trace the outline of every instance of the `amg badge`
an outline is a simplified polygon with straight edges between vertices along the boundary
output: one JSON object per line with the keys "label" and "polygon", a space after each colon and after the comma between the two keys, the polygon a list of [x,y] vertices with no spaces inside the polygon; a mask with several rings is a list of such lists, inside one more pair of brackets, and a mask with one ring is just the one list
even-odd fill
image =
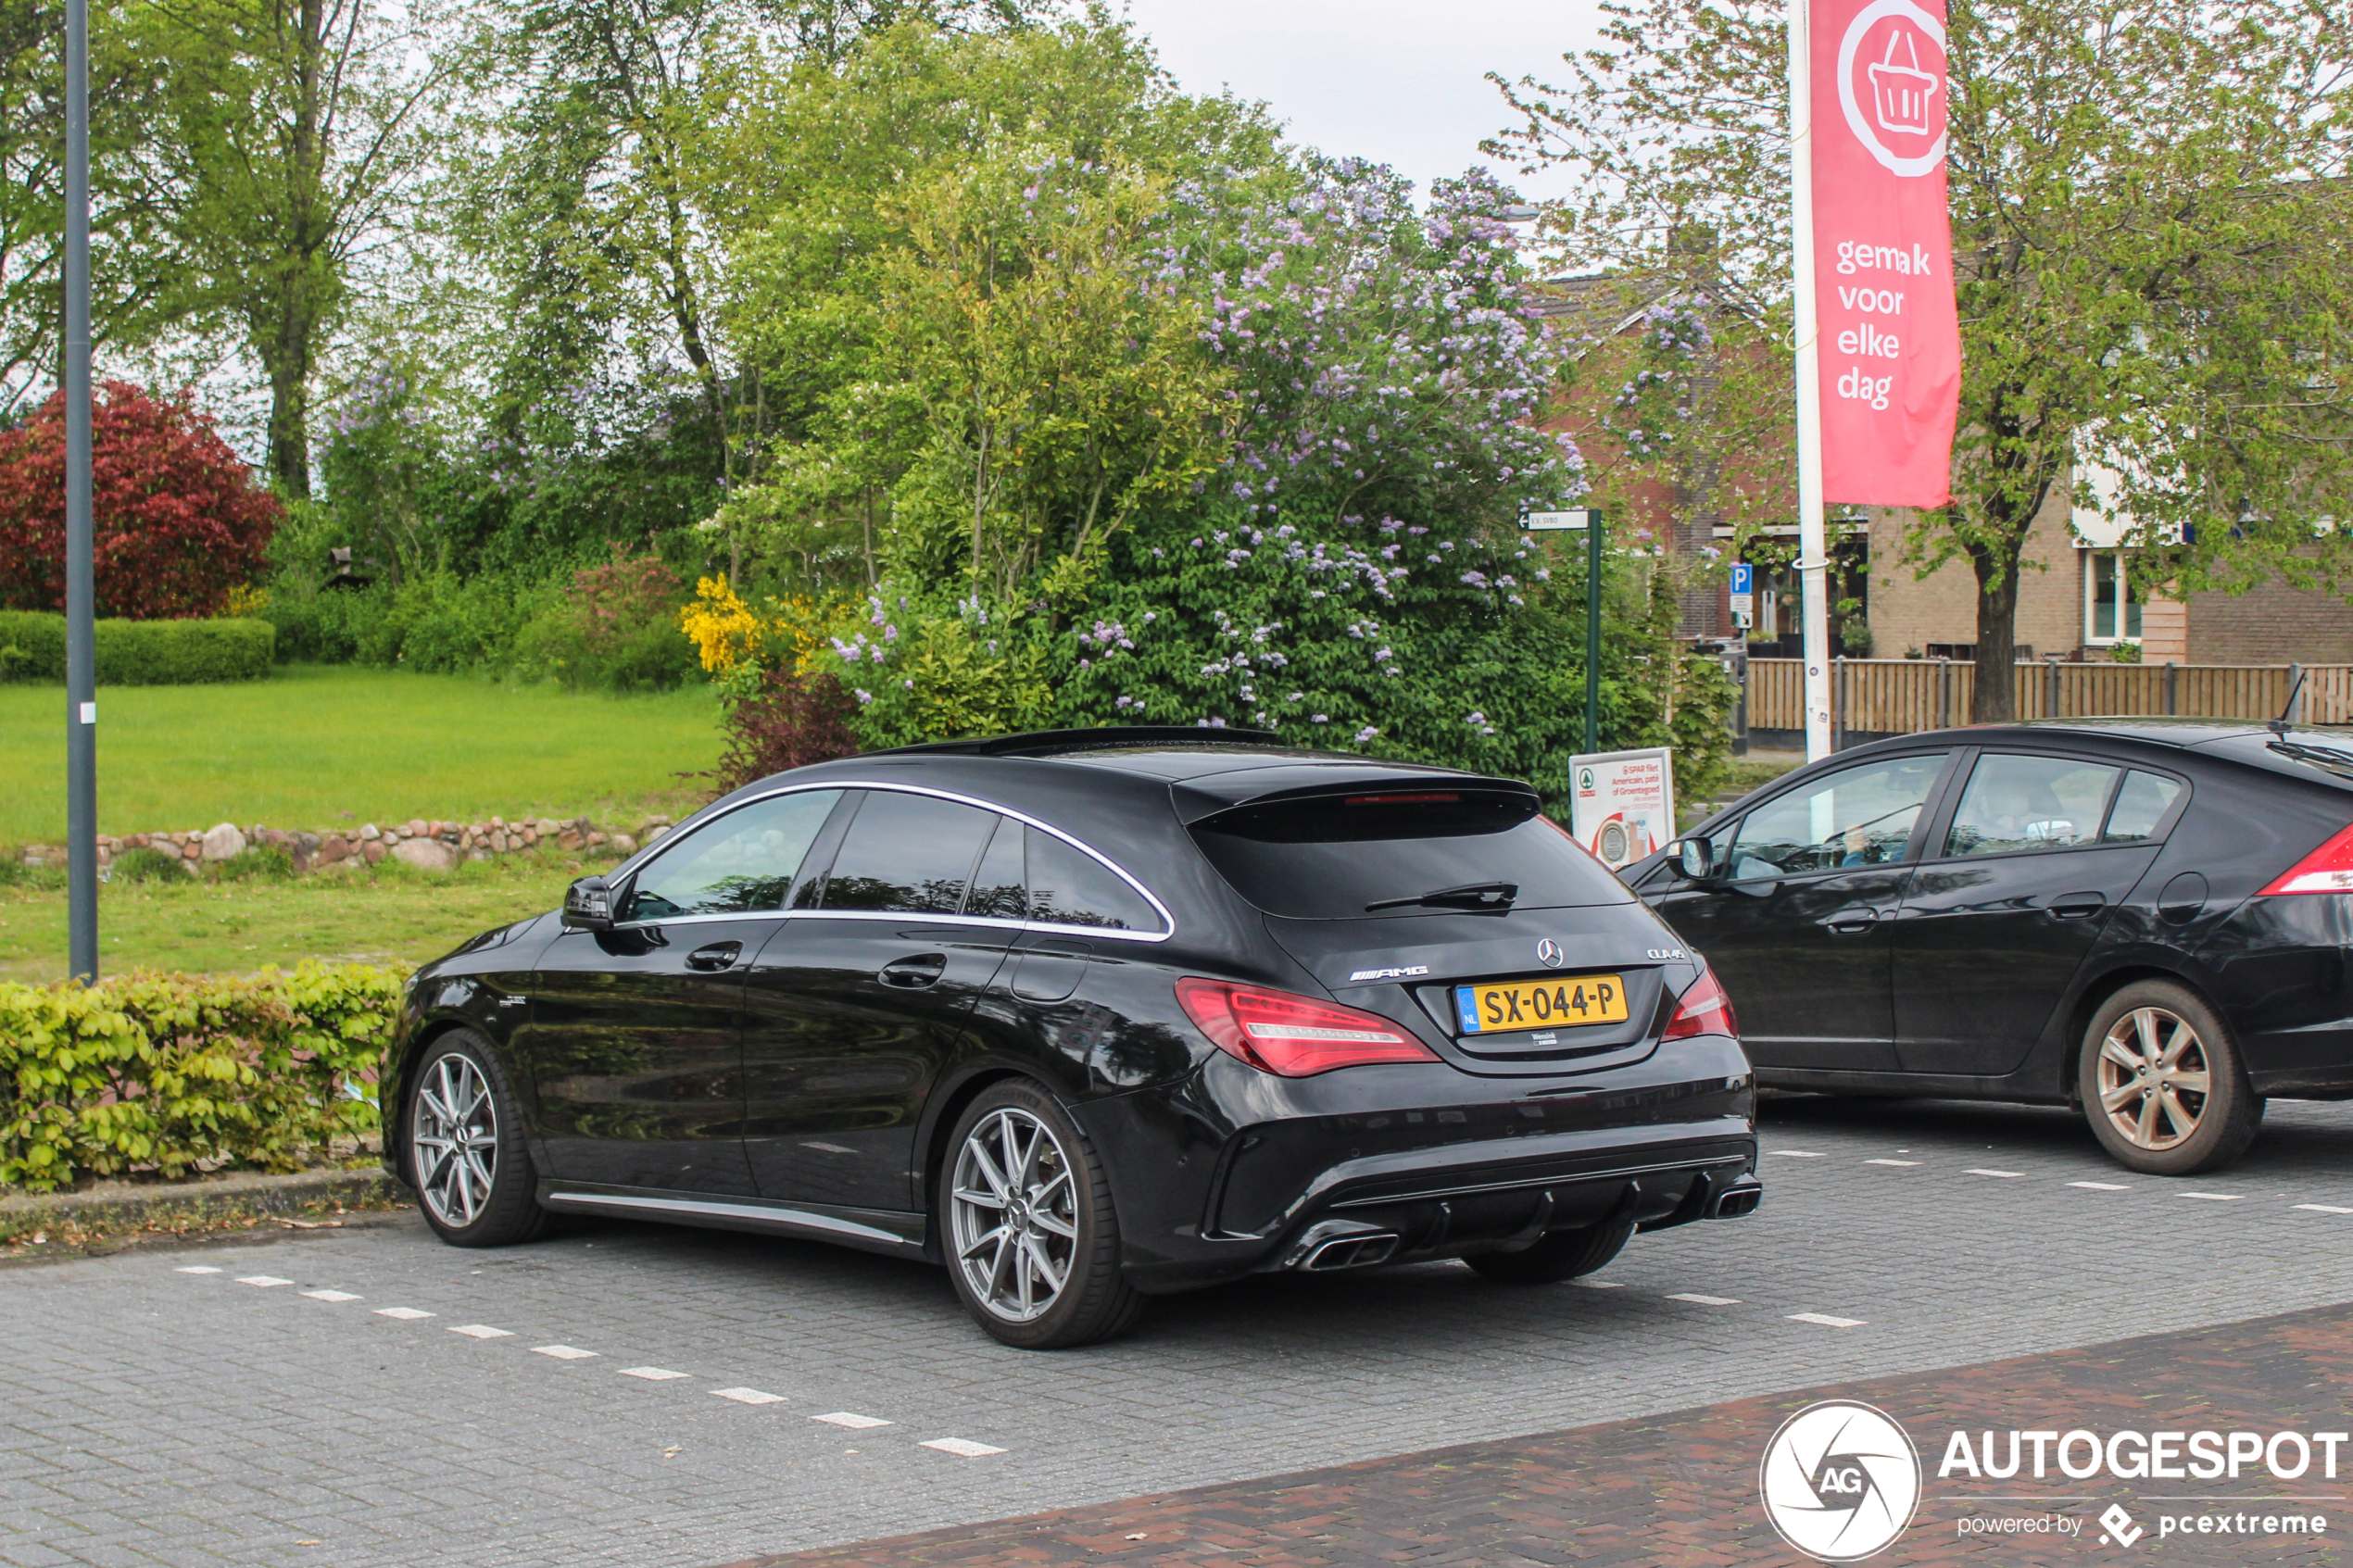
{"label": "amg badge", "polygon": [[1404,978],[1427,975],[1431,972],[1427,964],[1415,966],[1375,968],[1353,972],[1349,977],[1351,983]]}

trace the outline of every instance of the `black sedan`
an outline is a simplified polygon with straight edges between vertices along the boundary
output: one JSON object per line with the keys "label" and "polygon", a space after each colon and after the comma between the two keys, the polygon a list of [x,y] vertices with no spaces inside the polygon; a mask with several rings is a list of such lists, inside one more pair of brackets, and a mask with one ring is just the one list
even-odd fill
{"label": "black sedan", "polygon": [[2114,1159],[2141,1173],[2178,1176],[2223,1165],[2254,1137],[2267,1096],[2353,1098],[2353,997],[2345,960],[2353,922],[2353,734],[2209,721],[2115,720],[1950,730],[1874,743],[1816,763],[1718,814],[1629,872],[1629,881],[1711,965],[1738,1006],[1761,1085],[1835,1092],[1999,1099],[2078,1106]]}
{"label": "black sedan", "polygon": [[562,1211],[638,1217],[813,1237],[943,1263],[979,1324],[1008,1344],[1042,1348],[1100,1340],[1128,1323],[1145,1298],[1273,1270],[1331,1270],[1455,1256],[1499,1282],[1554,1282],[1601,1268],[1636,1231],[1749,1212],[1758,1201],[1750,1073],[1720,988],[1653,913],[1540,811],[1521,783],[1291,748],[1251,733],[1135,729],[1048,734],[869,755],[781,774],[723,798],[609,874],[574,884],[564,909],[484,935],[416,975],[382,1088],[388,1160],[445,1240],[470,1247],[526,1240]]}

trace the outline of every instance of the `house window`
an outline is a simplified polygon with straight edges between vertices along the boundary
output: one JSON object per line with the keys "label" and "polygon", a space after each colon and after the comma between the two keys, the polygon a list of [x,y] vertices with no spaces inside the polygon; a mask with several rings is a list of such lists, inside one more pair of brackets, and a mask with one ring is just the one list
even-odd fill
{"label": "house window", "polygon": [[2095,644],[2137,643],[2143,635],[2143,605],[2130,583],[2123,551],[2086,551],[2085,556],[2086,643]]}

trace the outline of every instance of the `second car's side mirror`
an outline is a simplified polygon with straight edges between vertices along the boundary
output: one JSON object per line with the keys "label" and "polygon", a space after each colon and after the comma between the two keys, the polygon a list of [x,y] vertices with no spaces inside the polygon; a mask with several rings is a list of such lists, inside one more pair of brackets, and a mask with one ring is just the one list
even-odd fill
{"label": "second car's side mirror", "polygon": [[1679,866],[1684,877],[1695,881],[1708,880],[1714,873],[1714,846],[1706,836],[1692,835],[1678,841]]}
{"label": "second car's side mirror", "polygon": [[611,891],[604,876],[588,876],[577,880],[571,884],[566,893],[561,920],[566,928],[591,931],[608,931],[613,927]]}

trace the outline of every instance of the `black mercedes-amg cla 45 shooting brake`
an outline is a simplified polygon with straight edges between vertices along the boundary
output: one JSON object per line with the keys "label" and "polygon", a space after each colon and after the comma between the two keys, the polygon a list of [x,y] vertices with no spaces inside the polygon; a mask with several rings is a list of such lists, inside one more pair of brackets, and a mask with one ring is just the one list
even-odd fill
{"label": "black mercedes-amg cla 45 shooting brake", "polygon": [[1942,731],[1878,742],[1821,760],[1719,813],[1626,874],[1712,968],[1738,1004],[1759,1081],[1769,1088],[2074,1104],[2112,1158],[2135,1171],[2179,1177],[2227,1163],[2255,1136],[2267,1096],[2353,1098],[2353,734],[2211,720],[2114,719]]}
{"label": "black mercedes-amg cla 45 shooting brake", "polygon": [[1601,1268],[1639,1231],[1747,1213],[1758,1203],[1750,1073],[1724,992],[1648,908],[1546,818],[1523,783],[1290,747],[1243,731],[1111,729],[915,747],[794,770],[728,795],[610,872],[574,884],[563,909],[483,935],[415,976],[382,1088],[388,1160],[445,1240],[466,1247],[521,1242],[564,1211],[661,1220],[817,1238],[945,1264],[973,1317],[1006,1344],[1075,1346],[1119,1332],[1147,1298],[1274,1270],[1324,1271],[1455,1257],[1497,1282],[1555,1282]]}

